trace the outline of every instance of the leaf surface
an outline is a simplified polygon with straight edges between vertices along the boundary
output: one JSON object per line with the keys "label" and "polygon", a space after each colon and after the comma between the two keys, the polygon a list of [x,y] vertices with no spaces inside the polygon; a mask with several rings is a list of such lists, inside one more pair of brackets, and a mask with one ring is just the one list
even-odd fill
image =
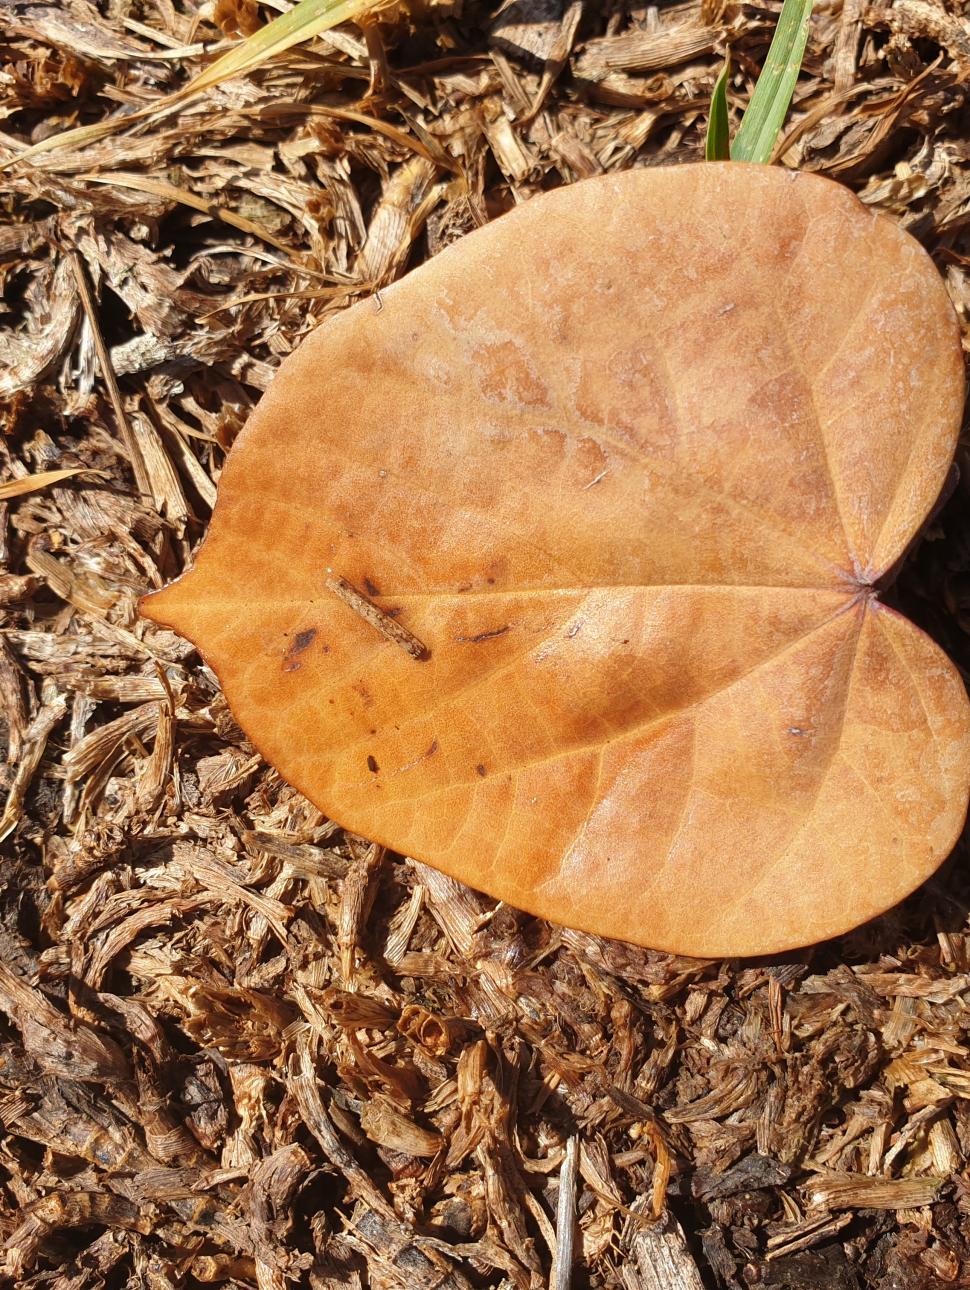
{"label": "leaf surface", "polygon": [[[833,183],[810,176],[732,162],[621,173],[539,197],[449,248],[398,283],[320,327],[285,364],[228,457],[210,530],[193,571],[142,603],[147,615],[191,637],[219,676],[238,720],[269,761],[337,821],[540,916],[655,947],[699,955],[763,953],[819,940],[855,925],[908,895],[949,853],[965,817],[970,767],[967,697],[955,668],[921,632],[879,602],[873,587],[904,551],[938,495],[952,458],[963,402],[963,371],[955,320],[937,271],[913,239]],[[343,578],[428,649],[419,660],[331,591]]]}

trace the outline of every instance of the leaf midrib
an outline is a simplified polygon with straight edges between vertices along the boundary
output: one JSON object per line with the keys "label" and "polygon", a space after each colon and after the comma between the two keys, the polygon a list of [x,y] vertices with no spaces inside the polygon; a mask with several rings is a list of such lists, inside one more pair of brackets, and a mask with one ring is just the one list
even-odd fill
{"label": "leaf midrib", "polygon": [[[599,739],[511,766],[502,766],[495,774],[517,773],[535,766],[553,763],[564,758],[604,749],[622,741],[633,738],[654,726],[694,710],[738,685],[801,646],[808,640],[858,604],[858,598],[853,598],[812,627],[722,685],[716,686],[700,698],[631,726],[606,739]],[[493,683],[496,677],[519,664],[523,656],[517,655],[500,667],[445,696],[449,702],[479,685]],[[474,787],[482,782],[477,777],[448,783],[426,793],[407,796],[409,804],[439,793],[461,788]],[[372,740],[370,736],[363,737],[342,745],[339,751],[342,757]],[[327,790],[338,792],[350,782],[340,780]],[[430,717],[439,710],[437,705],[422,710],[422,716]],[[861,634],[861,615],[856,644]],[[536,648],[533,641],[529,648]]]}

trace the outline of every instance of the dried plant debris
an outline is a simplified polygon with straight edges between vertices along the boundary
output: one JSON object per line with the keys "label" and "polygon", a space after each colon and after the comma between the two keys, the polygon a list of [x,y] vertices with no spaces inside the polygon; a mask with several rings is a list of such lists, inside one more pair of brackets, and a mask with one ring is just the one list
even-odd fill
{"label": "dried plant debris", "polygon": [[[0,717],[7,754],[0,768],[0,1267],[5,1284],[27,1287],[478,1288],[703,1286],[739,1290],[934,1290],[970,1279],[970,890],[965,851],[903,906],[845,939],[765,962],[707,962],[654,953],[545,925],[333,827],[248,747],[211,676],[183,641],[136,618],[136,597],[186,568],[206,526],[225,452],[279,363],[311,328],[515,203],[586,175],[702,158],[709,94],[730,48],[733,128],[769,43],[775,12],[728,3],[577,5],[562,0],[382,7],[170,108],[170,95],[287,6],[250,0],[0,2]],[[951,0],[819,3],[779,162],[838,178],[910,230],[936,258],[970,339],[970,151],[966,139],[970,23]],[[970,471],[964,445],[960,476],[888,596],[967,670],[970,665]],[[76,126],[91,127],[79,143],[19,154]]]}

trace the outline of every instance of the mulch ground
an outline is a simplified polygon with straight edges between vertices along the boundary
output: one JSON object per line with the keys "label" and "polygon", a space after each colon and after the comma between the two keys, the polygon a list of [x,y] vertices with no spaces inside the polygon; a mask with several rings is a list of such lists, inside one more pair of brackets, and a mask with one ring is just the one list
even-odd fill
{"label": "mulch ground", "polygon": [[[711,88],[730,47],[734,125],[765,54],[777,9],[715,0],[662,7],[518,0],[503,9],[459,1],[386,8],[173,106],[167,96],[287,5],[183,0],[0,0],[0,164],[71,126],[118,125],[0,171],[0,615],[0,721],[8,750],[0,774],[0,1264],[7,1282],[24,1288],[167,1287],[597,1287],[752,1290],[921,1290],[970,1284],[970,888],[964,850],[904,906],[841,940],[764,962],[707,962],[653,953],[543,924],[338,830],[254,754],[191,646],[137,618],[136,597],[186,567],[206,527],[226,450],[282,358],[320,321],[531,194],[604,171],[700,159]],[[965,324],[970,306],[970,23],[957,0],[820,2],[779,163],[835,177],[906,226],[933,254]],[[970,669],[970,470],[966,469],[888,595]]]}

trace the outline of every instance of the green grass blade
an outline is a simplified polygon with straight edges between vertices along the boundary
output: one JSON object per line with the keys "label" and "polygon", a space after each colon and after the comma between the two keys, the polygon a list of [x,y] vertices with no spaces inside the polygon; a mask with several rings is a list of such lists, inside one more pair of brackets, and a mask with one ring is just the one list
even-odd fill
{"label": "green grass blade", "polygon": [[813,0],[784,0],[775,33],[763,68],[731,148],[731,159],[766,163],[770,160],[790,105],[807,41]]}
{"label": "green grass blade", "polygon": [[730,160],[730,148],[727,91],[727,86],[730,73],[730,55],[728,55],[723,68],[715,83],[712,95],[705,148],[705,158],[709,161]]}

